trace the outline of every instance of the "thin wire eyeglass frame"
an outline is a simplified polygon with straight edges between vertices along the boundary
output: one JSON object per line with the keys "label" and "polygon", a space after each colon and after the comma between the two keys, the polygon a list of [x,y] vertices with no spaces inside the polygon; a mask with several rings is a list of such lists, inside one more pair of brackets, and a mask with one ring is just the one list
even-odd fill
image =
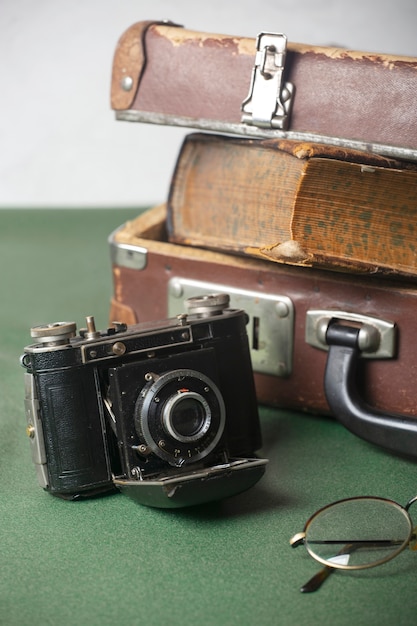
{"label": "thin wire eyeglass frame", "polygon": [[[290,544],[293,548],[304,545],[312,558],[325,566],[299,590],[302,592],[309,592],[317,590],[332,572],[336,570],[355,570],[368,569],[385,563],[396,557],[408,546],[413,550],[417,550],[417,527],[414,527],[408,511],[412,504],[417,501],[417,494],[403,506],[392,500],[388,499],[370,496],[362,496],[340,500],[327,505],[314,513],[307,521],[302,532],[295,534],[290,540]],[[369,504],[373,502],[386,505],[395,509],[402,514],[408,523],[408,532],[402,541],[388,540],[374,540],[364,539],[346,540],[344,546],[336,556],[349,555],[363,547],[386,547],[398,545],[398,547],[382,558],[372,562],[350,565],[341,558],[340,562],[321,557],[312,550],[309,544],[307,535],[310,525],[328,511],[342,505],[352,503],[359,504],[365,501]],[[322,541],[316,543],[329,544],[344,543],[339,540]]]}

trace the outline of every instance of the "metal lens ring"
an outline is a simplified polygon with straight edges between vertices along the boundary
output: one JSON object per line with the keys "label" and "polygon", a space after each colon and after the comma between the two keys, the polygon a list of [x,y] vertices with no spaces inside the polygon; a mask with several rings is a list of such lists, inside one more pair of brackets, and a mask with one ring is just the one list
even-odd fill
{"label": "metal lens ring", "polygon": [[374,497],[359,497],[342,500],[329,505],[316,512],[307,523],[305,529],[305,545],[310,555],[318,561],[333,568],[351,570],[368,568],[387,562],[399,554],[409,543],[413,530],[411,518],[405,508],[391,500]]}
{"label": "metal lens ring", "polygon": [[135,425],[137,433],[154,454],[175,467],[201,460],[213,451],[219,442],[225,428],[225,408],[222,396],[217,386],[210,378],[195,370],[183,369],[163,373],[146,384],[140,394],[135,407]]}
{"label": "metal lens ring", "polygon": [[174,438],[182,442],[190,442],[197,441],[203,437],[209,429],[211,422],[211,412],[210,405],[201,394],[183,389],[185,390],[179,390],[177,395],[172,397],[166,402],[163,412],[163,421],[166,431]]}

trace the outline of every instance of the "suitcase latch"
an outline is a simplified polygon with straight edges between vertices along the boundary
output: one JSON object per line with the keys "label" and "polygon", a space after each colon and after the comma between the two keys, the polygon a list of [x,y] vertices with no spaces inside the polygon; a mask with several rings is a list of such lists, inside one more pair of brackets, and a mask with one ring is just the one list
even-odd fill
{"label": "suitcase latch", "polygon": [[172,317],[184,312],[184,300],[192,296],[216,293],[227,293],[230,298],[230,307],[245,310],[248,316],[247,330],[253,369],[256,373],[268,374],[280,377],[286,377],[291,374],[293,363],[294,323],[295,311],[291,299],[284,295],[246,290],[227,285],[177,277],[172,277],[168,284],[168,316]]}
{"label": "suitcase latch", "polygon": [[248,124],[264,128],[280,129],[285,130],[288,126],[294,88],[293,84],[284,81],[284,74],[287,44],[287,38],[284,34],[263,32],[258,35],[256,45],[257,49],[254,66],[252,72],[249,94],[242,104],[242,122]]}

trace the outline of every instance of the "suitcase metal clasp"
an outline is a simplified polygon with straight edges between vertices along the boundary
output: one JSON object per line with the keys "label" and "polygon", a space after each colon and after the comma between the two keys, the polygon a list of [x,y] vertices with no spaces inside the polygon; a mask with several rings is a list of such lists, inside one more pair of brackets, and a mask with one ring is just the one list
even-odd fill
{"label": "suitcase metal clasp", "polygon": [[288,377],[292,372],[293,362],[295,309],[292,300],[284,295],[245,290],[234,286],[177,277],[172,277],[168,283],[167,299],[168,303],[168,316],[172,317],[182,312],[184,300],[197,294],[201,295],[221,292],[229,294],[231,308],[244,309],[248,316],[248,323],[247,327],[252,364],[254,372],[272,375],[279,377]]}
{"label": "suitcase metal clasp", "polygon": [[284,34],[263,32],[258,35],[256,44],[257,50],[254,66],[252,72],[250,88],[248,96],[242,103],[242,122],[263,128],[269,128],[285,130],[288,126],[294,88],[293,84],[283,81],[284,74],[287,43],[287,39]]}

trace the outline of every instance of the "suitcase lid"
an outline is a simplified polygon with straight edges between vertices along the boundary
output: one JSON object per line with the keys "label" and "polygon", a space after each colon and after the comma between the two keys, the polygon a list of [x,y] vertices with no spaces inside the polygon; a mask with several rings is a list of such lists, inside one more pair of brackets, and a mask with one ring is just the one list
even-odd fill
{"label": "suitcase lid", "polygon": [[408,160],[417,160],[417,58],[360,52],[330,47],[320,47],[288,42],[284,34],[263,32],[256,39],[191,31],[167,21],[160,22],[146,21],[133,24],[121,37],[114,53],[111,93],[111,104],[118,120],[173,125],[252,137],[274,137],[313,142],[355,149]]}

